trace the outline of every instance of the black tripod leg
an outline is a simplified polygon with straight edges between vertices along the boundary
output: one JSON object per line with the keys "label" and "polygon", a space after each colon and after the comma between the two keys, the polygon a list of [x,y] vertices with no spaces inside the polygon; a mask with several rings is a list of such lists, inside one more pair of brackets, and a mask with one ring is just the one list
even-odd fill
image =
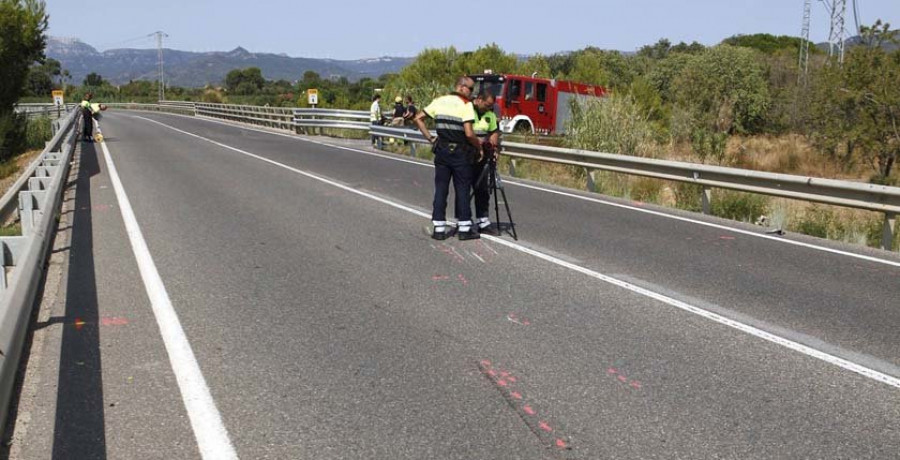
{"label": "black tripod leg", "polygon": [[518,240],[515,224],[511,215],[508,201],[505,193],[505,189],[501,183],[501,179],[496,170],[496,163],[493,162],[491,172],[491,189],[494,195],[495,213],[498,223],[498,230],[500,226],[500,218],[498,200],[498,189],[502,197],[506,213],[509,221],[509,230],[515,241]]}

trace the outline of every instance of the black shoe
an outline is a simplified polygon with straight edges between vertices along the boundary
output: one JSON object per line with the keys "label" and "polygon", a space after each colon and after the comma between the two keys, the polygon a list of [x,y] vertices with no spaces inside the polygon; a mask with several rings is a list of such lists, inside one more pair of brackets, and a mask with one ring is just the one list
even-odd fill
{"label": "black shoe", "polygon": [[458,237],[460,241],[469,240],[480,239],[480,235],[477,230],[473,227],[468,231],[462,232],[464,231],[458,231]]}
{"label": "black shoe", "polygon": [[456,234],[456,229],[450,226],[446,231],[442,232],[433,231],[431,237],[436,240],[440,240],[440,241],[448,239]]}
{"label": "black shoe", "polygon": [[478,231],[482,234],[493,236],[500,236],[500,232],[496,224],[492,223],[485,227],[479,227]]}

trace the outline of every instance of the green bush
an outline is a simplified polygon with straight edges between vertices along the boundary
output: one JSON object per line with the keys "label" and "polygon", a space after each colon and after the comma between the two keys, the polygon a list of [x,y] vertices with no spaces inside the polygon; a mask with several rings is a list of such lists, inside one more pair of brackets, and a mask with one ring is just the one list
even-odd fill
{"label": "green bush", "polygon": [[26,149],[26,135],[27,118],[23,115],[10,112],[5,114],[0,114],[0,162],[6,161],[18,154],[22,152]]}
{"label": "green bush", "polygon": [[769,200],[766,196],[755,194],[725,190],[714,190],[711,202],[711,213],[716,216],[746,222],[755,222],[760,216],[765,214]]}
{"label": "green bush", "polygon": [[26,132],[26,149],[43,149],[46,142],[52,138],[51,121],[49,117],[40,117],[38,118],[32,118],[27,121]]}
{"label": "green bush", "polygon": [[572,118],[568,127],[565,143],[568,147],[594,151],[640,156],[652,150],[654,131],[646,113],[639,107],[631,95],[611,96],[601,100],[587,100],[573,108]]}

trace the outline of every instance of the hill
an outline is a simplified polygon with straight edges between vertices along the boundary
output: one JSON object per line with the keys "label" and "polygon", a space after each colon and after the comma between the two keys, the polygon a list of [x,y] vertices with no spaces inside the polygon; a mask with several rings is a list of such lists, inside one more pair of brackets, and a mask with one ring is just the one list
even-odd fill
{"label": "hill", "polygon": [[[314,71],[326,78],[346,77],[353,82],[365,77],[376,78],[385,73],[395,73],[411,62],[413,58],[389,57],[355,60],[339,60],[290,57],[284,54],[262,53],[252,53],[241,47],[225,52],[193,52],[167,49],[163,49],[167,84],[186,87],[200,87],[210,84],[222,84],[228,71],[238,68],[257,67],[261,69],[264,77],[270,80],[282,79],[292,81],[300,79],[305,71]],[[93,47],[76,39],[63,39],[49,36],[45,55],[61,62],[63,68],[69,70],[75,83],[80,83],[88,73],[95,72],[114,84],[121,84],[140,79],[155,80],[157,69],[157,49],[115,49],[99,52]]]}

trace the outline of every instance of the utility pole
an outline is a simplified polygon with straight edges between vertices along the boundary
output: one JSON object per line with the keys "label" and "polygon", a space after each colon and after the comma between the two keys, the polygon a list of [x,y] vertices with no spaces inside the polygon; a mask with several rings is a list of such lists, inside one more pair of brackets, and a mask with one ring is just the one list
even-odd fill
{"label": "utility pole", "polygon": [[161,101],[165,100],[165,94],[164,87],[165,89],[164,74],[164,65],[162,43],[163,38],[169,36],[160,30],[149,35],[150,36],[155,36],[157,40],[158,56],[158,100]]}
{"label": "utility pole", "polygon": [[847,5],[847,0],[831,0],[831,4],[828,8],[830,13],[831,19],[829,38],[829,57],[838,56],[839,62],[842,66],[844,57],[845,31],[845,20]]}
{"label": "utility pole", "polygon": [[809,49],[810,42],[809,38],[811,15],[811,6],[812,0],[804,0],[804,9],[801,36],[801,44],[799,58],[799,79],[804,82],[808,73]]}

